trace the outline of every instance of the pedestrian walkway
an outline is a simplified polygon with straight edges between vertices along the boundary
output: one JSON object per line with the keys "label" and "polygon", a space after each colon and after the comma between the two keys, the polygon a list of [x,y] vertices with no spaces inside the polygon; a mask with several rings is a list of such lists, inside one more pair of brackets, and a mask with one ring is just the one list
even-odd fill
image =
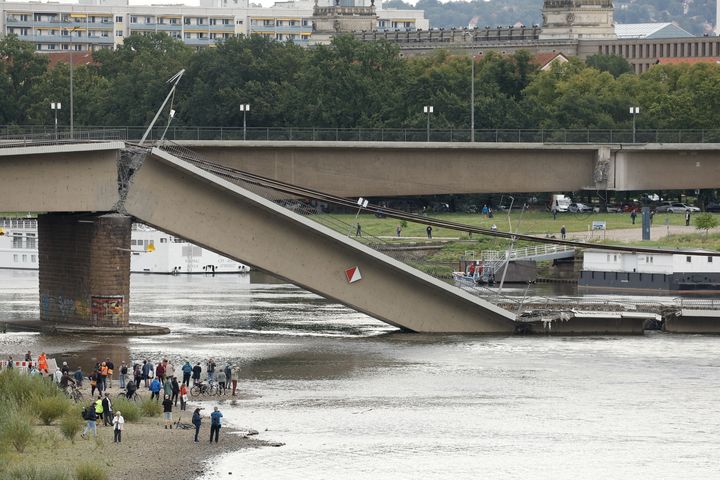
{"label": "pedestrian walkway", "polygon": [[[590,232],[586,231],[580,232],[567,232],[567,238],[573,240],[582,240],[587,241],[592,240],[603,239],[615,241],[628,242],[638,241],[642,240],[642,230],[640,224],[637,228],[619,229],[613,229],[604,231],[598,231]],[[651,227],[651,240],[658,240],[669,235],[696,233],[700,232],[693,226],[668,225],[655,225]]]}

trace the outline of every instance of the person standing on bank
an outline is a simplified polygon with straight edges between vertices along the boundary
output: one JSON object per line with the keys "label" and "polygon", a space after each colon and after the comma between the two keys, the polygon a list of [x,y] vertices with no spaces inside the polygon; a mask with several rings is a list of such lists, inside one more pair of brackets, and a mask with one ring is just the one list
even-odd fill
{"label": "person standing on bank", "polygon": [[169,396],[165,394],[165,398],[162,403],[163,409],[163,414],[165,425],[165,429],[172,428],[172,411],[173,403]]}
{"label": "person standing on bank", "polygon": [[635,209],[633,209],[630,214],[630,216],[633,226],[636,222],[637,213]]}
{"label": "person standing on bank", "polygon": [[557,208],[553,206],[552,210],[551,208],[551,212],[553,219],[554,220],[555,220],[557,216]]}
{"label": "person standing on bank", "polygon": [[212,442],[214,436],[216,444],[218,443],[219,433],[221,426],[221,420],[223,416],[216,405],[211,416],[210,442]]}
{"label": "person standing on bank", "polygon": [[428,239],[432,239],[432,231],[433,229],[431,225],[428,225],[426,228],[427,237]]}
{"label": "person standing on bank", "polygon": [[120,411],[117,411],[113,419],[114,443],[121,443],[121,438],[124,427],[125,420],[122,416]]}
{"label": "person standing on bank", "polygon": [[566,228],[563,224],[560,230],[562,240],[566,238]]}
{"label": "person standing on bank", "polygon": [[200,430],[201,425],[201,421],[200,408],[196,408],[192,416],[192,422],[195,427],[195,434],[194,441],[195,443],[199,443],[198,435]]}
{"label": "person standing on bank", "polygon": [[685,225],[687,226],[691,225],[690,224],[691,213],[689,209],[685,211]]}
{"label": "person standing on bank", "polygon": [[119,378],[119,383],[120,381],[119,388],[121,389],[125,389],[126,385],[126,380],[128,372],[128,368],[125,362],[126,361],[122,361],[120,369]]}

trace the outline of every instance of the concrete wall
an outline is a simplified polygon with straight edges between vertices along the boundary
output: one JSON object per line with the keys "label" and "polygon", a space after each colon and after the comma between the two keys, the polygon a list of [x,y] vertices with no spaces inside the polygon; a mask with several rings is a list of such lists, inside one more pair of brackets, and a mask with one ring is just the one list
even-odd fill
{"label": "concrete wall", "polygon": [[110,211],[119,199],[117,180],[117,167],[120,151],[125,146],[121,141],[97,144],[57,145],[35,147],[13,148],[0,148],[0,176],[2,183],[0,190],[0,212]]}
{"label": "concrete wall", "polygon": [[129,322],[129,283],[131,218],[125,215],[113,214],[104,215],[51,213],[38,216],[40,319],[47,322],[66,323],[113,327],[126,326]]}
{"label": "concrete wall", "polygon": [[200,154],[204,159],[238,169],[341,196],[392,196],[452,193],[483,193],[573,191],[594,185],[593,176],[598,147],[581,145],[504,144],[359,142],[278,142],[195,141],[182,143]]}

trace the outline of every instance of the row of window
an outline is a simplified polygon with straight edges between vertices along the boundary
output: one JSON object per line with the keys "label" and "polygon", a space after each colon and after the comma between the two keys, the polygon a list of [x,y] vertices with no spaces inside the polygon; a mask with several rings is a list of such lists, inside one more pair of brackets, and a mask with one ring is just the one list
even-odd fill
{"label": "row of window", "polygon": [[[18,255],[20,254],[13,254],[13,262],[16,263],[20,263],[20,259],[22,263],[27,263],[28,261],[28,255],[26,254]],[[31,263],[37,263],[37,256],[33,254],[31,254],[30,256],[29,254],[30,262]]]}
{"label": "row of window", "polygon": [[28,249],[36,249],[37,247],[36,234],[27,234],[27,236],[23,236],[22,234],[13,234],[12,241],[12,248],[17,249],[27,248]]}
{"label": "row of window", "polygon": [[251,26],[276,27],[295,27],[304,26],[306,27],[311,25],[311,21],[306,19],[300,20],[291,20],[269,19],[251,19]]}

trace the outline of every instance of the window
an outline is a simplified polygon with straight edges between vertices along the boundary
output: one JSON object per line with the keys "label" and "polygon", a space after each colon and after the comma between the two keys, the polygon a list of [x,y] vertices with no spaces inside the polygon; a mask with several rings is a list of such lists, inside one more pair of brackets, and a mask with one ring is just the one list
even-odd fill
{"label": "window", "polygon": [[25,263],[27,262],[27,256],[28,255],[24,254],[22,256],[22,262]]}
{"label": "window", "polygon": [[22,235],[18,234],[14,234],[13,239],[12,248],[23,248],[23,239]]}
{"label": "window", "polygon": [[190,25],[190,18],[184,18],[184,24],[186,25]]}
{"label": "window", "polygon": [[153,23],[152,18],[153,17],[145,17],[145,22],[146,24],[150,24]]}
{"label": "window", "polygon": [[[18,262],[18,256],[19,255],[15,254],[13,256],[13,262],[16,263]],[[39,45],[38,46],[39,48]]]}
{"label": "window", "polygon": [[30,249],[34,249],[37,248],[36,245],[36,239],[34,235],[29,234],[26,238],[26,248]]}
{"label": "window", "polygon": [[708,263],[712,263],[713,262],[713,258],[712,256],[708,256],[707,259]]}
{"label": "window", "polygon": [[123,21],[123,16],[116,16],[115,18],[115,22],[118,23],[122,23]]}
{"label": "window", "polygon": [[204,23],[204,19],[202,18],[198,18],[197,20],[197,24],[199,25],[203,25]]}
{"label": "window", "polygon": [[167,238],[161,238],[160,241],[161,244],[167,243]]}
{"label": "window", "polygon": [[217,23],[217,19],[213,18],[210,18],[209,20],[209,24],[212,25],[216,25]]}
{"label": "window", "polygon": [[35,263],[37,262],[37,258],[36,255],[31,255],[31,263]]}
{"label": "window", "polygon": [[691,256],[686,256],[686,261],[687,263],[691,263],[692,261],[692,260]]}
{"label": "window", "polygon": [[134,24],[137,23],[138,23],[137,20],[137,16],[131,16],[130,22]]}
{"label": "window", "polygon": [[184,34],[184,38],[186,39],[190,39],[191,38],[190,33],[185,32],[187,33]]}
{"label": "window", "polygon": [[123,31],[121,30],[117,30],[115,34],[116,37],[123,37]]}

